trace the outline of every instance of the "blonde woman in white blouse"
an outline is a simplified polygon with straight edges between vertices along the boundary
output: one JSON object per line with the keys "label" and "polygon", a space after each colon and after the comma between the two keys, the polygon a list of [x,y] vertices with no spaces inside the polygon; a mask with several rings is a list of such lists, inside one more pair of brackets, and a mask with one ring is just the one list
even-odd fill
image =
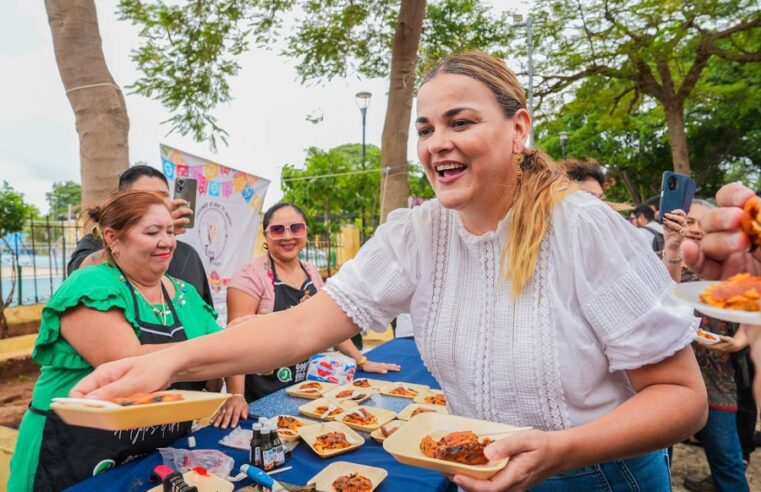
{"label": "blonde woman in white blouse", "polygon": [[438,199],[416,208],[394,211],[352,262],[347,263],[312,301],[286,311],[247,321],[214,335],[148,356],[102,367],[72,391],[74,395],[104,396],[158,388],[170,380],[204,379],[243,372],[261,372],[296,361],[365,329],[382,329],[399,313],[410,312],[421,357],[445,391],[452,413],[536,428],[499,441],[486,448],[488,458],[512,457],[506,468],[485,482],[456,475],[455,482],[465,490],[562,490],[577,486],[597,491],[599,484],[608,484],[606,490],[669,490],[668,471],[663,448],[702,428],[707,410],[705,389],[690,346],[697,325],[690,308],[682,308],[668,295],[673,283],[656,255],[647,251],[636,231],[604,202],[576,190],[556,163],[525,146],[531,123],[520,83],[501,61],[477,52],[451,58],[425,77],[417,99],[418,154]]}

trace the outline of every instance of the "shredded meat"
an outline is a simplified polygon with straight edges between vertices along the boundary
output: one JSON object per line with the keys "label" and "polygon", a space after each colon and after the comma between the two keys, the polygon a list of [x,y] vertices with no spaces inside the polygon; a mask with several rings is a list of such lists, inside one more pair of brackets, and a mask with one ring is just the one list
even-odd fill
{"label": "shredded meat", "polygon": [[377,423],[377,418],[371,413],[364,408],[359,408],[349,413],[343,418],[344,422],[348,422],[353,423],[359,425],[371,425]]}
{"label": "shredded meat", "polygon": [[340,432],[331,431],[329,433],[318,436],[314,444],[314,448],[318,451],[324,451],[336,449],[343,449],[351,446],[351,445],[346,438],[345,434]]}
{"label": "shredded meat", "polygon": [[295,431],[304,425],[300,421],[293,417],[289,416],[279,416],[277,422],[277,427],[281,429],[287,429]]}
{"label": "shredded meat", "polygon": [[[329,407],[325,405],[317,407],[314,409],[315,413],[322,415],[329,411],[328,410]],[[331,417],[332,417],[342,412],[343,411],[341,408],[337,408],[333,410],[326,416]]]}
{"label": "shredded meat", "polygon": [[433,394],[435,395],[431,395],[424,398],[424,402],[429,404],[445,406],[446,404],[446,399],[444,395],[442,394]]}
{"label": "shredded meat", "polygon": [[333,488],[338,492],[368,492],[372,490],[373,486],[372,482],[366,477],[358,473],[352,473],[349,475],[343,475],[338,477],[332,484]]}
{"label": "shredded meat", "polygon": [[340,392],[335,395],[336,398],[347,398],[353,395],[354,391],[355,390],[347,389],[349,390],[344,390]]}
{"label": "shredded meat", "polygon": [[489,438],[484,438],[483,442],[479,442],[477,435],[470,431],[461,431],[448,434],[443,437],[437,442],[427,435],[420,441],[420,449],[427,456],[432,458],[456,462],[469,465],[478,465],[488,463],[488,459],[484,456],[483,451],[486,445],[492,442]]}
{"label": "shredded meat", "polygon": [[391,394],[400,396],[411,397],[417,396],[418,392],[412,389],[403,387],[402,386],[398,386],[390,391]]}
{"label": "shredded meat", "polygon": [[365,388],[369,388],[371,386],[368,379],[358,379],[353,382],[353,386]]}
{"label": "shredded meat", "polygon": [[700,295],[701,301],[712,306],[726,309],[748,311],[757,311],[761,310],[761,277],[752,276],[746,273],[738,274],[720,283],[707,287]]}
{"label": "shredded meat", "polygon": [[182,395],[174,393],[168,393],[155,392],[151,393],[138,393],[125,397],[114,398],[112,401],[122,406],[129,406],[163,402],[184,400],[183,399]]}

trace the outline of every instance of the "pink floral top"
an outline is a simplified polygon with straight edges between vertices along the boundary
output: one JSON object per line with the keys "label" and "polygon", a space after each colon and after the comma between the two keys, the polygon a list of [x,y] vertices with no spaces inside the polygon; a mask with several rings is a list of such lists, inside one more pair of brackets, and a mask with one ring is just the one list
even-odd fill
{"label": "pink floral top", "polygon": [[[256,314],[266,314],[272,312],[274,308],[274,276],[270,264],[268,254],[265,253],[248,262],[235,273],[231,279],[228,288],[239,290],[259,300],[259,304]],[[307,262],[301,261],[314,285],[318,289],[322,288],[323,282],[319,272],[315,266]]]}

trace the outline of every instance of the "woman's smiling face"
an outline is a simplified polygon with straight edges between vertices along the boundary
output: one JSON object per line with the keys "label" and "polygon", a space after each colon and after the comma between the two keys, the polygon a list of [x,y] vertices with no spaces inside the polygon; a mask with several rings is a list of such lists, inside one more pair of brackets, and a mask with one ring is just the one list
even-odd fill
{"label": "woman's smiling face", "polygon": [[441,73],[421,87],[418,94],[416,127],[418,135],[417,149],[419,158],[442,206],[465,213],[474,212],[502,203],[505,197],[512,195],[515,184],[514,154],[523,151],[526,136],[522,118],[507,117],[492,91],[482,82],[465,75]]}

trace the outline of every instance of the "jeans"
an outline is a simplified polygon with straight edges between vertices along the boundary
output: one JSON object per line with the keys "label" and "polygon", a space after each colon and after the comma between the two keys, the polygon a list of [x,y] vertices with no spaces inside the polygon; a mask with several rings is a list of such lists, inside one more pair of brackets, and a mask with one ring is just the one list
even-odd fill
{"label": "jeans", "polygon": [[606,462],[570,471],[549,478],[529,490],[532,492],[652,492],[671,491],[671,483],[667,454],[665,450],[659,450],[644,455],[628,459]]}
{"label": "jeans", "polygon": [[716,488],[720,491],[743,492],[749,491],[749,486],[746,479],[742,451],[738,435],[735,412],[710,409],[706,425],[698,434],[702,442],[706,456]]}

